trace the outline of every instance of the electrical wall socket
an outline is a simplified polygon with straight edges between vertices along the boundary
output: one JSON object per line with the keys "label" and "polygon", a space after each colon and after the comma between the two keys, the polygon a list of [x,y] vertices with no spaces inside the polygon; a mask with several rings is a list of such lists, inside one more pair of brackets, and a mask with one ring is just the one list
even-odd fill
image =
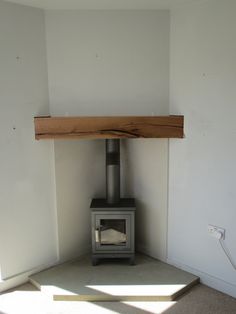
{"label": "electrical wall socket", "polygon": [[212,225],[208,225],[208,233],[212,236],[218,239],[223,239],[224,241],[225,237],[225,229],[223,228]]}

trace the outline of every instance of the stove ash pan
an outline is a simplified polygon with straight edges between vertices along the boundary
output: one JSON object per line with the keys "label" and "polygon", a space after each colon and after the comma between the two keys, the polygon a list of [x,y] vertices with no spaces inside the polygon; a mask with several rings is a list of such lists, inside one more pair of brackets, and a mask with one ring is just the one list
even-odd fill
{"label": "stove ash pan", "polygon": [[129,258],[130,264],[134,265],[135,249],[135,200],[128,198],[120,199],[120,141],[116,139],[112,139],[106,140],[106,192],[107,196],[106,199],[96,199],[92,200],[91,207],[92,247],[92,261],[93,265],[97,265],[98,260],[104,258]]}

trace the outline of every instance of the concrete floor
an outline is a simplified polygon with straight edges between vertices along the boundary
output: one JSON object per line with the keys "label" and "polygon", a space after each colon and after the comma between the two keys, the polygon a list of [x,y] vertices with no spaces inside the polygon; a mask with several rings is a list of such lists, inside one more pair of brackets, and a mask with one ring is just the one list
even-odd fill
{"label": "concrete floor", "polygon": [[92,266],[90,257],[86,256],[81,259],[54,267],[30,277],[32,283],[43,292],[53,296],[55,300],[66,301],[64,300],[97,301],[171,301],[198,282],[198,277],[169,265],[144,255],[137,254],[136,259],[136,265],[130,266],[126,260],[108,261],[106,260],[98,266]]}
{"label": "concrete floor", "polygon": [[61,302],[53,301],[50,296],[37,290],[34,286],[29,283],[6,292],[0,296],[0,314],[79,314],[77,313],[85,314],[89,313],[104,314],[149,314],[147,313],[159,314],[163,313],[168,314],[232,314],[236,313],[236,299],[228,296],[215,290],[200,284],[196,285],[190,290],[175,301],[163,302]]}

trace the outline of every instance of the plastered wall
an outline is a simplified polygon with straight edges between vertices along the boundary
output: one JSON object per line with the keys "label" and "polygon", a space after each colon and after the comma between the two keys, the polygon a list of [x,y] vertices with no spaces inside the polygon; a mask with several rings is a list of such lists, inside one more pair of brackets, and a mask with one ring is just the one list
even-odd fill
{"label": "plastered wall", "polygon": [[236,232],[235,226],[236,214],[235,208],[236,200],[235,188],[236,184],[236,169],[235,165],[236,147],[235,117],[236,113],[236,95],[235,91],[236,79],[236,68],[235,64],[236,46],[235,36],[236,22],[235,16],[236,8],[236,2],[228,0],[222,1],[209,1],[180,6],[171,11],[171,52],[170,111],[174,114],[183,113],[185,117],[185,132],[186,138],[180,142],[170,139],[169,186],[168,250],[169,261],[199,275],[203,282],[232,295],[236,297],[236,280],[235,271],[223,252],[217,239],[210,237],[206,229],[209,223],[226,229],[225,243],[233,260],[236,261],[236,248],[235,244]]}
{"label": "plastered wall", "polygon": [[33,116],[47,114],[49,110],[48,97],[47,74],[44,15],[43,11],[0,1],[0,112],[0,143],[1,147],[0,158],[0,264],[2,280],[42,265],[46,266],[57,261],[57,254],[55,196],[53,142],[35,142],[34,135]]}

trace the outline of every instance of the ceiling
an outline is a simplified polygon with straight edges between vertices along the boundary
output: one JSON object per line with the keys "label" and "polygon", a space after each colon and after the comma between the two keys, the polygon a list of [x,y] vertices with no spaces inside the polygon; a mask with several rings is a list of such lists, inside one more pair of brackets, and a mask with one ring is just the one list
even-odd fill
{"label": "ceiling", "polygon": [[5,1],[21,4],[27,5],[44,9],[54,9],[75,10],[73,9],[92,10],[127,10],[142,10],[165,9],[169,9],[175,5],[182,4],[180,3],[199,2],[203,0],[7,0]]}

